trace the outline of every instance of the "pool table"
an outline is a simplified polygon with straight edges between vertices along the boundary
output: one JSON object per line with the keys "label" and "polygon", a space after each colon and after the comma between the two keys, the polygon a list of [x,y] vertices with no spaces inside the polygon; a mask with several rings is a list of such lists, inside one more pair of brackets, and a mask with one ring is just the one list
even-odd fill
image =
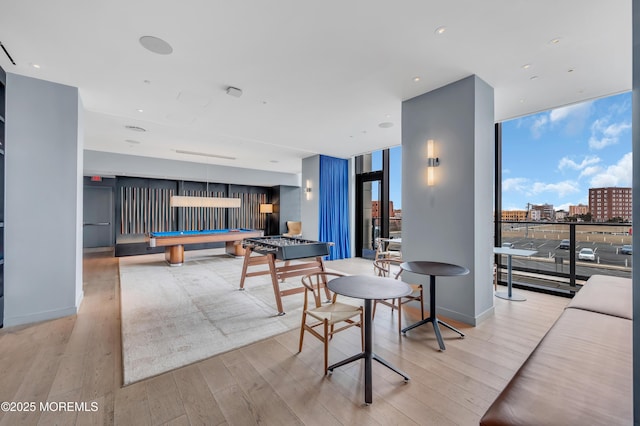
{"label": "pool table", "polygon": [[247,238],[263,236],[263,230],[241,229],[223,229],[192,231],[182,231],[160,232],[150,233],[148,243],[150,247],[165,247],[165,257],[168,263],[172,266],[181,266],[184,261],[184,245],[217,242],[226,242],[226,253],[235,256],[244,256],[244,251],[242,244],[243,239]]}

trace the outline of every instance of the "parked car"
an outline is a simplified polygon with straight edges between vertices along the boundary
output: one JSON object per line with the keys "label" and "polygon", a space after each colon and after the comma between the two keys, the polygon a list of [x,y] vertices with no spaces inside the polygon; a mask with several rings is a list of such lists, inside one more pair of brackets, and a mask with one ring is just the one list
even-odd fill
{"label": "parked car", "polygon": [[570,247],[570,240],[568,239],[562,239],[558,247],[560,249],[569,249]]}
{"label": "parked car", "polygon": [[622,254],[627,254],[631,255],[633,253],[632,246],[633,245],[624,245],[620,248],[619,253]]}
{"label": "parked car", "polygon": [[578,259],[580,260],[595,261],[595,253],[593,249],[589,248],[582,248],[579,253],[578,255]]}
{"label": "parked car", "polygon": [[503,242],[502,245],[503,248],[514,248],[514,244],[510,242]]}

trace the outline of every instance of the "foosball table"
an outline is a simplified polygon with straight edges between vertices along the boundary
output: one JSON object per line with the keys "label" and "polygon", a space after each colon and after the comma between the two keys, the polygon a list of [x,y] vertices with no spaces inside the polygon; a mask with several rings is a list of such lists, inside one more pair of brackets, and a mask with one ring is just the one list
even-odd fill
{"label": "foosball table", "polygon": [[[240,285],[240,290],[244,290],[245,279],[249,277],[270,274],[279,315],[284,315],[281,297],[297,293],[303,292],[306,287],[302,286],[281,291],[279,283],[289,277],[302,276],[312,273],[325,272],[324,263],[322,257],[330,254],[330,247],[333,243],[323,242],[280,236],[270,236],[259,238],[245,238],[242,243],[245,252]],[[268,270],[253,271],[249,273],[248,269],[253,266],[268,264]],[[291,264],[290,260],[309,259],[308,262]]]}

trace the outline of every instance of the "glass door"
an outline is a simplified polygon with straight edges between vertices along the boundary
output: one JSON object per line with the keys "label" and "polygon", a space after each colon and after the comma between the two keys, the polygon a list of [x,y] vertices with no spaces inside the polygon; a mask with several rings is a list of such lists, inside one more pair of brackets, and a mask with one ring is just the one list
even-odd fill
{"label": "glass door", "polygon": [[381,176],[376,176],[380,173],[372,173],[371,175],[357,179],[357,183],[356,200],[357,204],[356,229],[356,256],[371,259],[375,257],[376,243],[377,238],[384,236],[387,231],[383,221],[382,190],[382,180]]}

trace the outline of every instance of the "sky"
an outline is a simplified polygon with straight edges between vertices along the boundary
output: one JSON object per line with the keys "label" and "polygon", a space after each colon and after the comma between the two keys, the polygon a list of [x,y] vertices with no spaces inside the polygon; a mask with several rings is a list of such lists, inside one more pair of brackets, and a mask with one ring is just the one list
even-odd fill
{"label": "sky", "polygon": [[572,105],[504,122],[502,141],[503,145],[502,184],[503,210],[526,209],[527,204],[553,204],[556,210],[568,210],[570,205],[588,204],[588,188],[615,186],[620,187],[632,187],[631,104],[631,92],[608,97]]}
{"label": "sky", "polygon": [[[502,186],[503,210],[525,210],[528,204],[552,204],[556,210],[569,210],[569,205],[588,204],[588,191],[590,187],[631,187],[632,173],[631,118],[631,92],[576,104],[539,113],[503,122],[503,179]],[[401,209],[401,147],[390,148],[390,197],[396,209]],[[381,151],[372,153],[373,164],[382,164]]]}

